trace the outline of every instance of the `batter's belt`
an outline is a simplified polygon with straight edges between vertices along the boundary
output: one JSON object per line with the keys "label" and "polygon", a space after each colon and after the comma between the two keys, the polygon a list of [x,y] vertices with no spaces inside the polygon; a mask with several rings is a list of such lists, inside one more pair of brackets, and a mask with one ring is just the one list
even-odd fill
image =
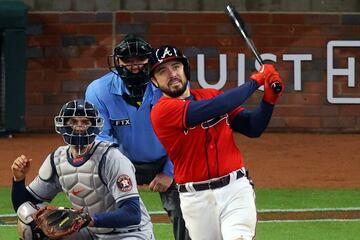
{"label": "batter's belt", "polygon": [[[210,189],[214,189],[223,187],[229,184],[231,179],[231,175],[232,173],[228,174],[215,180],[211,180],[204,182],[198,183],[194,183],[178,184],[177,187],[179,192],[186,192],[201,191]],[[240,169],[235,172],[236,176],[236,179],[238,179],[244,176],[245,176],[245,171],[244,169]]]}

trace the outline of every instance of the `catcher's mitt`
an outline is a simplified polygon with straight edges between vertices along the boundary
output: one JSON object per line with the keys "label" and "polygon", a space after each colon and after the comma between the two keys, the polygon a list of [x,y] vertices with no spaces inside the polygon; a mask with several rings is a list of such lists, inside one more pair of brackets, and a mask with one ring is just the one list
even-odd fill
{"label": "catcher's mitt", "polygon": [[71,235],[89,224],[92,218],[86,213],[81,210],[77,210],[73,209],[48,205],[41,208],[35,213],[32,216],[36,224],[36,228],[41,229],[45,235],[51,239],[59,239],[65,236]]}

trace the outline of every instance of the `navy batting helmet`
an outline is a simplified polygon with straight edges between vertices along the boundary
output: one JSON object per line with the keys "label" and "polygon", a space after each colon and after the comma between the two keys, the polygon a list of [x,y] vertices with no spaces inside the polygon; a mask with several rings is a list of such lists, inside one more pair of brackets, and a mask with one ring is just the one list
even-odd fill
{"label": "navy batting helmet", "polygon": [[155,69],[162,63],[173,60],[178,60],[182,62],[184,66],[184,70],[187,80],[190,80],[190,65],[187,57],[183,54],[181,50],[173,46],[169,45],[165,45],[158,48],[154,49],[152,53],[149,58],[150,71],[150,75],[153,76],[154,74]]}
{"label": "navy batting helmet", "polygon": [[[62,135],[66,144],[81,147],[85,147],[95,141],[95,137],[101,132],[103,125],[103,118],[101,118],[98,111],[93,104],[81,99],[70,101],[63,105],[60,111],[59,115],[54,118],[56,132]],[[76,131],[69,121],[70,119],[77,117],[83,117],[89,119],[91,124],[84,129],[84,131]]]}
{"label": "navy batting helmet", "polygon": [[152,49],[151,45],[147,42],[140,36],[132,34],[127,34],[124,38],[114,49],[114,52],[112,56],[109,56],[108,61],[109,69],[116,74],[120,76],[129,91],[129,96],[135,98],[139,97],[142,98],[144,93],[144,89],[149,82],[149,67],[146,63],[139,72],[135,73],[132,72],[124,66],[121,66],[118,59],[125,61],[129,58],[136,57],[147,59],[151,53]]}

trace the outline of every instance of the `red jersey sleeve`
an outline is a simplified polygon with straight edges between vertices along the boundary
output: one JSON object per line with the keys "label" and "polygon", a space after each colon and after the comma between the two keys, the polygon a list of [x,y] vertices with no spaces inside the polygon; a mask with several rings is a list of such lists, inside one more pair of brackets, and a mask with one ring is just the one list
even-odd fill
{"label": "red jersey sleeve", "polygon": [[151,119],[153,127],[156,133],[162,135],[162,131],[166,131],[166,129],[176,128],[180,128],[185,129],[185,115],[189,102],[188,100],[184,100],[172,98],[165,97],[163,96],[153,108],[151,112]]}

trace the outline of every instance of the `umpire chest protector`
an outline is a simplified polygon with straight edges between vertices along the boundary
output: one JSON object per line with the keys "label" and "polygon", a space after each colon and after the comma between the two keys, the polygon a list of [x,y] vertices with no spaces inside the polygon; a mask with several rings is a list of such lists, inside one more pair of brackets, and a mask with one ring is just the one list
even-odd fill
{"label": "umpire chest protector", "polygon": [[[55,169],[55,174],[57,175],[63,191],[67,196],[74,208],[78,209],[82,208],[91,215],[97,212],[110,211],[117,209],[115,200],[109,191],[105,181],[101,177],[103,167],[102,164],[105,160],[106,154],[110,148],[117,145],[107,142],[96,142],[89,156],[82,159],[70,159],[68,146],[61,147],[56,150],[51,158],[52,169]],[[89,228],[96,233],[104,233],[113,231],[115,229],[103,228]]]}

